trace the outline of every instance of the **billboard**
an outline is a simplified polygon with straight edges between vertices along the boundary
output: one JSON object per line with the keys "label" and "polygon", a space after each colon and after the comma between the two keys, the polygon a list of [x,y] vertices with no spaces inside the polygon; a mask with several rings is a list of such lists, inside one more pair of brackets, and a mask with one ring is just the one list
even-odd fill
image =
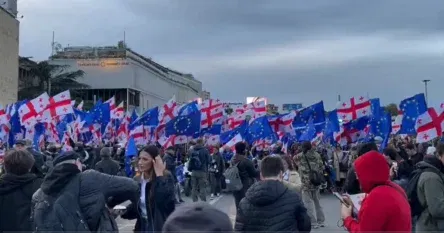
{"label": "billboard", "polygon": [[266,106],[267,104],[267,99],[264,97],[247,97],[246,100],[246,104],[251,104],[249,103],[264,101]]}
{"label": "billboard", "polygon": [[295,110],[298,110],[303,108],[303,107],[302,103],[297,103],[293,104],[283,104],[282,106],[282,110],[288,112]]}

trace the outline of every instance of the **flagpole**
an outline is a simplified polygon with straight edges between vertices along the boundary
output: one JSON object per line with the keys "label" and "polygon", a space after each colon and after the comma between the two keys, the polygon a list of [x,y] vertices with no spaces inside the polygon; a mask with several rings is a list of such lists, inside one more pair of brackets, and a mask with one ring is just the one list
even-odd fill
{"label": "flagpole", "polygon": [[421,81],[424,83],[425,89],[425,93],[426,103],[428,106],[428,82],[432,81],[428,79],[425,79]]}

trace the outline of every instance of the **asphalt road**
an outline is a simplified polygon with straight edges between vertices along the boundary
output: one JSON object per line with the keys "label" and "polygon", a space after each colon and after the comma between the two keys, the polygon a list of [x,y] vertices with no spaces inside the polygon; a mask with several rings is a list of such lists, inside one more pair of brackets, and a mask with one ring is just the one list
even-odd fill
{"label": "asphalt road", "polygon": [[[340,218],[340,204],[338,200],[331,194],[321,195],[321,204],[323,208],[326,219],[326,227],[317,229],[311,232],[339,232],[337,233],[347,232],[342,228],[338,228],[338,221]],[[207,199],[207,202],[226,213],[234,223],[236,212],[233,196],[229,194],[222,194],[221,196],[212,200]],[[135,221],[124,220],[119,218],[117,221],[119,228],[120,232],[132,232],[135,222]],[[184,197],[185,202],[192,202],[191,198]]]}

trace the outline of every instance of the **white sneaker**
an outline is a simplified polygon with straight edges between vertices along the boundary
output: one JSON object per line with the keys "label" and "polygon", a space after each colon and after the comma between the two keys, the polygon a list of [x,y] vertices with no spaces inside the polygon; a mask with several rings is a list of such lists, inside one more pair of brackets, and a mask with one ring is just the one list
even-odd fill
{"label": "white sneaker", "polygon": [[214,198],[214,194],[211,194],[210,199],[211,200],[215,199]]}
{"label": "white sneaker", "polygon": [[220,193],[217,193],[217,197],[220,197]]}

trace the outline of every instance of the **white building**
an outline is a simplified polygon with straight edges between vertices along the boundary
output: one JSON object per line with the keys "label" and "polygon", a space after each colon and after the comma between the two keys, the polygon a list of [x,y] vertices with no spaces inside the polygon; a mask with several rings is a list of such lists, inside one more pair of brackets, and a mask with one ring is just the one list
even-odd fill
{"label": "white building", "polygon": [[208,100],[212,97],[211,96],[210,92],[204,90],[204,91],[201,92],[201,96],[200,96],[202,100]]}
{"label": "white building", "polygon": [[[0,94],[0,104],[4,106],[9,103],[13,103],[17,101],[18,87],[18,81],[19,61],[18,57],[19,49],[19,23],[14,14],[4,8],[0,5]],[[8,5],[8,8],[14,7],[11,1],[7,1]],[[0,4],[4,2],[0,0]]]}
{"label": "white building", "polygon": [[91,100],[100,98],[103,100],[115,95],[118,102],[122,101],[129,102],[129,109],[135,107],[141,111],[157,106],[162,105],[174,96],[178,102],[183,103],[200,96],[202,89],[202,83],[194,78],[191,74],[184,74],[165,67],[127,48],[112,46],[106,47],[67,47],[55,54],[50,62],[54,64],[69,65],[71,70],[83,70],[85,74],[84,78],[78,81],[91,86],[91,90],[83,93],[82,99]]}

